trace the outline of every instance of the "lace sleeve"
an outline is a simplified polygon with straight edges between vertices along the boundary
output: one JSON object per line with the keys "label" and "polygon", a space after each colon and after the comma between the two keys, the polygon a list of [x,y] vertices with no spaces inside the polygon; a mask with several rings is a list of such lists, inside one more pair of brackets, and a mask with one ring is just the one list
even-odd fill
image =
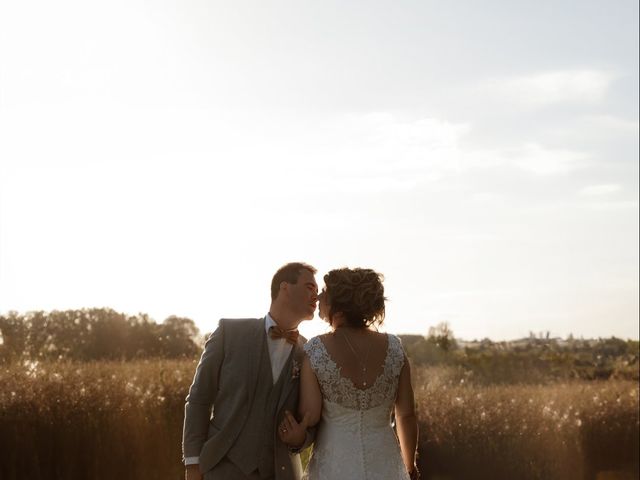
{"label": "lace sleeve", "polygon": [[303,348],[310,361],[311,366],[314,372],[317,376],[318,367],[322,364],[323,359],[321,357],[322,352],[319,346],[319,341],[320,341],[318,337],[313,337],[308,341],[304,344]]}
{"label": "lace sleeve", "polygon": [[400,338],[394,335],[389,334],[389,343],[390,341],[389,350],[389,364],[390,372],[391,376],[395,377],[399,377],[401,371],[405,361],[405,352],[401,342]]}
{"label": "lace sleeve", "polygon": [[309,358],[311,367],[319,381],[321,388],[325,385],[333,380],[335,367],[319,337],[314,337],[304,345],[304,350]]}

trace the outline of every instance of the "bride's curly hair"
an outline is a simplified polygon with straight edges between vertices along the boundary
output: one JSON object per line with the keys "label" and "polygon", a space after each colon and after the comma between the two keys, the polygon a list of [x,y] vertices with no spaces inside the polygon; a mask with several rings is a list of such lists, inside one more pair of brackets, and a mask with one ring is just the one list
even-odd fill
{"label": "bride's curly hair", "polygon": [[385,303],[384,288],[382,284],[384,276],[371,269],[357,268],[352,269],[342,268],[329,271],[324,277],[326,287],[327,303],[329,310],[329,319],[333,313],[341,312],[344,316],[348,326],[359,328],[364,328],[374,325],[380,325],[384,321],[385,313]]}

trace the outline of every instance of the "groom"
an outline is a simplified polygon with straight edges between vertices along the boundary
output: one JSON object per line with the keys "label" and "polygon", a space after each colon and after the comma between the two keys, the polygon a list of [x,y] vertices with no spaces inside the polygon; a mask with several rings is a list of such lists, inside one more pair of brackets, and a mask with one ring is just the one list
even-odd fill
{"label": "groom", "polygon": [[186,400],[183,436],[183,452],[187,480],[299,480],[303,472],[298,453],[309,441],[295,450],[290,449],[276,436],[276,426],[281,423],[286,412],[297,412],[299,376],[304,353],[302,347],[306,340],[298,334],[297,328],[301,321],[312,319],[316,308],[318,289],[314,276],[317,269],[305,263],[289,263],[280,268],[273,277],[271,285],[271,306],[267,315],[260,319],[221,319],[217,328],[207,341]]}

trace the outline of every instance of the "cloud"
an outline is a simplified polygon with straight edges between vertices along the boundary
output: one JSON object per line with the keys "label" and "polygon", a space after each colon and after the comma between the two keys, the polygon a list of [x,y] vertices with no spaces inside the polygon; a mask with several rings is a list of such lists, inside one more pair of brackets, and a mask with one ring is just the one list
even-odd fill
{"label": "cloud", "polygon": [[618,192],[622,190],[621,186],[617,184],[602,184],[600,185],[591,185],[583,188],[580,192],[582,195],[593,196],[598,196],[607,195],[613,193]]}
{"label": "cloud", "polygon": [[422,118],[406,119],[384,111],[365,114],[352,114],[330,119],[311,133],[300,132],[296,136],[296,150],[292,151],[290,145],[288,156],[279,159],[280,165],[288,164],[287,169],[291,174],[307,175],[308,163],[300,162],[301,157],[317,166],[315,173],[316,186],[324,191],[328,188],[341,191],[377,192],[386,191],[408,191],[422,183],[432,183],[460,170],[460,140],[470,128],[469,124],[456,123],[434,118]]}
{"label": "cloud", "polygon": [[639,206],[638,201],[632,200],[625,200],[621,201],[612,201],[590,202],[583,205],[586,208],[590,210],[600,211],[604,211],[637,210]]}
{"label": "cloud", "polygon": [[[294,135],[302,151],[291,152],[288,158],[278,160],[289,164],[287,182],[298,173],[306,176],[307,165],[298,160],[304,158],[318,166],[315,179],[316,187],[324,192],[328,188],[332,190],[358,192],[408,191],[429,183],[446,189],[447,181],[464,174],[482,170],[513,169],[544,176],[566,174],[589,165],[589,154],[574,150],[548,147],[537,142],[529,142],[513,148],[476,149],[464,144],[464,137],[473,129],[470,123],[457,123],[435,118],[406,119],[386,112],[365,114],[353,114],[331,120],[310,137],[304,138],[304,134]],[[479,201],[496,201],[500,198],[477,197]],[[322,145],[310,153],[308,145]]]}
{"label": "cloud", "polygon": [[[261,192],[267,178],[271,196],[286,196],[292,191],[377,193],[384,192],[407,192],[420,188],[459,189],[456,177],[479,170],[514,168],[542,175],[567,173],[583,165],[586,156],[578,152],[552,149],[534,142],[510,149],[496,148],[480,150],[465,144],[466,137],[473,129],[472,124],[431,117],[408,117],[385,112],[332,116],[305,122],[285,115],[244,117],[242,113],[229,114],[221,118],[203,110],[175,110],[169,118],[155,118],[150,111],[134,110],[115,123],[118,112],[104,109],[104,120],[83,121],[92,113],[78,109],[70,111],[61,126],[52,121],[55,111],[50,111],[38,127],[44,131],[45,123],[51,125],[47,142],[25,143],[29,115],[14,117],[0,115],[0,124],[15,131],[14,140],[0,146],[0,158],[10,159],[10,165],[23,168],[25,155],[38,167],[51,163],[56,168],[65,165],[83,170],[106,171],[116,184],[146,182],[152,171],[154,182],[167,188],[190,181],[189,197],[222,198],[234,195],[239,181],[249,192]],[[500,201],[486,196],[474,198],[479,201]],[[69,142],[70,131],[79,137],[77,142]],[[246,201],[236,201],[249,206],[251,202],[249,194]],[[96,144],[101,149],[92,151]]]}
{"label": "cloud", "polygon": [[389,113],[374,113],[362,115],[351,115],[347,117],[347,122],[351,122],[356,130],[362,129],[370,138],[375,138],[380,144],[396,148],[400,146],[426,147],[431,149],[450,148],[456,146],[461,136],[469,130],[469,124],[458,124],[435,118],[419,118],[415,120],[402,120]]}
{"label": "cloud", "polygon": [[464,123],[459,124],[436,118],[420,118],[411,120],[403,119],[388,113],[375,113],[360,115],[349,115],[337,123],[336,127],[339,132],[337,145],[341,148],[347,147],[342,152],[350,154],[353,147],[361,152],[357,158],[345,158],[339,161],[344,165],[343,161],[366,165],[368,169],[382,173],[428,171],[438,173],[457,168],[454,164],[454,154],[459,148],[460,139],[469,131],[471,125]]}
{"label": "cloud", "polygon": [[564,149],[549,149],[535,143],[528,143],[520,150],[513,160],[513,164],[522,170],[541,175],[565,174],[570,172],[585,165],[585,161],[589,156],[583,153]]}
{"label": "cloud", "polygon": [[486,169],[496,169],[513,168],[537,175],[555,175],[566,174],[588,165],[589,155],[582,152],[565,149],[548,148],[536,142],[527,142],[521,146],[513,148],[501,148],[478,150],[467,149],[460,153],[460,163],[461,171],[474,171]]}
{"label": "cloud", "polygon": [[639,120],[629,120],[624,118],[620,118],[612,115],[593,115],[585,118],[586,122],[591,124],[594,128],[605,129],[622,133],[633,134],[638,135],[640,128]]}
{"label": "cloud", "polygon": [[499,193],[495,192],[479,192],[471,195],[471,198],[474,202],[487,205],[490,204],[495,204],[504,201],[504,194]]}
{"label": "cloud", "polygon": [[489,80],[480,88],[489,95],[517,105],[532,108],[545,107],[550,105],[566,103],[593,103],[604,99],[615,76],[611,73],[597,70],[586,69],[582,70],[571,70],[544,72],[521,76],[506,77]]}

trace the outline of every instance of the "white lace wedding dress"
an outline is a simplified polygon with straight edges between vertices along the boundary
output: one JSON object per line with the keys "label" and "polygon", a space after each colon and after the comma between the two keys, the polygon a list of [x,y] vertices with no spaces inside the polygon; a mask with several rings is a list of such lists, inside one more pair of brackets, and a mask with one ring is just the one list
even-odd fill
{"label": "white lace wedding dress", "polygon": [[323,398],[322,416],[317,431],[312,455],[302,480],[410,480],[403,462],[397,438],[390,424],[390,414],[395,402],[399,377],[404,361],[404,354],[400,341],[396,336],[388,334],[388,346],[383,371],[368,389],[358,389],[350,379],[341,376],[339,368],[331,358],[319,337],[312,338],[304,347],[319,382]]}

